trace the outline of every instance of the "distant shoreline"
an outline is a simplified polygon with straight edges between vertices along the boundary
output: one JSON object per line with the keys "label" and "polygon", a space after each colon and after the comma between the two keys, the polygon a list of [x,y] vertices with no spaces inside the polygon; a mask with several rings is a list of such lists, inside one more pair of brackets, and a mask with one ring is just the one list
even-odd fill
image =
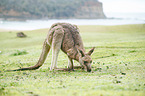
{"label": "distant shoreline", "polygon": [[[15,32],[26,31],[30,31],[32,30],[20,30],[10,29],[6,29],[0,28],[0,32]],[[136,25],[144,25],[145,27],[145,24],[125,24],[121,25],[110,25],[113,26],[123,26]],[[109,25],[77,25],[80,26],[111,26]],[[32,31],[37,30],[49,29],[49,26],[48,28],[44,28],[34,29]]]}

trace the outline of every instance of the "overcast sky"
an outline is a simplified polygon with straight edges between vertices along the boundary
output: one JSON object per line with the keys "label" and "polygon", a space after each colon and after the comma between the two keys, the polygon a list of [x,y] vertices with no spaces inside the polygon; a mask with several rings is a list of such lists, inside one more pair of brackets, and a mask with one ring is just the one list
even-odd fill
{"label": "overcast sky", "polygon": [[145,14],[145,0],[98,0],[103,3],[104,12],[108,12],[106,13],[111,12],[144,12]]}

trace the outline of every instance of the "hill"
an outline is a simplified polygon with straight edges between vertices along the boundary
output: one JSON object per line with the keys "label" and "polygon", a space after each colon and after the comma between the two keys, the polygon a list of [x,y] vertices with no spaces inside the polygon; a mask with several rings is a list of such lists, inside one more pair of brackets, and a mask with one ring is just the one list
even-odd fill
{"label": "hill", "polygon": [[80,18],[95,19],[106,18],[106,17],[103,12],[102,3],[97,0],[0,0],[0,18],[9,19],[56,19],[76,18]]}

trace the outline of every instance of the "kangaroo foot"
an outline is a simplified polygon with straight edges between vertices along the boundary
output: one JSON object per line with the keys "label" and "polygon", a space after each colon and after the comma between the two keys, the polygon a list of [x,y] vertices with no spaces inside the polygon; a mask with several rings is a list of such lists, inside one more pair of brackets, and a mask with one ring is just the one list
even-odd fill
{"label": "kangaroo foot", "polygon": [[84,67],[82,66],[74,66],[74,69],[84,69]]}
{"label": "kangaroo foot", "polygon": [[61,71],[69,71],[69,69],[67,68],[58,68],[54,70]]}

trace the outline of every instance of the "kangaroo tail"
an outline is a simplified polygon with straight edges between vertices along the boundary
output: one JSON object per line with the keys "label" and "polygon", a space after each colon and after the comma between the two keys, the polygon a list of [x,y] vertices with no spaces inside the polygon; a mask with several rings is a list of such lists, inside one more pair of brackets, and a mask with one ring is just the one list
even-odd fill
{"label": "kangaroo tail", "polygon": [[36,65],[29,67],[23,68],[12,70],[7,70],[4,72],[16,71],[20,71],[29,70],[33,70],[37,69],[42,66],[45,61],[46,58],[50,50],[50,47],[47,43],[45,39],[43,46],[42,52],[40,57]]}

